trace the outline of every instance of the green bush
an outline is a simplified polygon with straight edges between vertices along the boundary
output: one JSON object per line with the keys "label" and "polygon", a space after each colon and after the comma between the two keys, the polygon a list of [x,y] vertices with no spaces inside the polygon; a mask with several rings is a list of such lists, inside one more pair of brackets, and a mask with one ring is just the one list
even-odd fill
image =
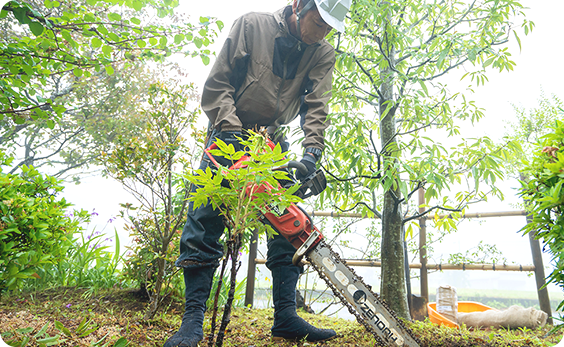
{"label": "green bush", "polygon": [[57,196],[64,188],[56,178],[41,174],[34,167],[21,166],[21,174],[13,174],[5,173],[1,170],[10,165],[12,158],[8,158],[4,153],[0,151],[0,294],[5,291],[21,288],[23,280],[34,277],[38,278],[37,270],[44,265],[55,262],[66,256],[67,252],[72,245],[72,238],[75,231],[79,229],[79,224],[89,218],[85,210],[78,213],[72,219],[64,214],[70,205],[65,199],[58,199]]}
{"label": "green bush", "polygon": [[[150,235],[155,235],[158,231],[152,215],[140,212],[135,216],[128,217],[131,224],[126,224],[124,229],[129,230],[129,234],[132,239],[131,245],[127,247],[129,251],[124,259],[123,264],[122,277],[125,282],[131,283],[141,290],[146,291],[148,295],[154,295],[155,286],[159,269],[158,264],[159,254],[154,251],[154,245],[152,245]],[[170,293],[179,297],[183,297],[184,293],[180,287],[183,283],[183,279],[180,270],[174,266],[174,262],[178,255],[178,250],[177,246],[180,242],[181,230],[176,230],[171,236],[171,240],[164,255],[163,285],[161,288],[163,295]],[[127,204],[128,211],[135,209]],[[161,213],[157,211],[154,213]]]}
{"label": "green bush", "polygon": [[[553,283],[564,289],[564,192],[563,188],[564,182],[564,122],[556,121],[551,133],[540,138],[539,144],[530,161],[526,162],[525,176],[530,178],[522,182],[521,193],[526,202],[528,211],[532,218],[531,222],[522,230],[526,233],[532,233],[537,239],[541,239],[546,243],[547,247],[553,258],[554,271],[548,277],[549,283]],[[564,301],[558,305],[558,311],[564,307]]]}

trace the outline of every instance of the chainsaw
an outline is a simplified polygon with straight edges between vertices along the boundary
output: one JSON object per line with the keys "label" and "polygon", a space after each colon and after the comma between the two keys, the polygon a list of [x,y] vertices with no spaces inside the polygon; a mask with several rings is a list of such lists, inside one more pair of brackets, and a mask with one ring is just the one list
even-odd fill
{"label": "chainsaw", "polygon": [[[300,265],[304,257],[341,302],[356,319],[362,325],[372,334],[379,345],[384,346],[395,346],[420,347],[420,341],[386,303],[375,293],[371,289],[355,271],[346,264],[324,239],[323,235],[315,226],[311,218],[304,209],[295,204],[291,204],[281,212],[277,205],[267,206],[264,213],[259,216],[261,222],[268,224],[278,233],[286,238],[297,250],[292,260],[295,265]],[[317,170],[303,181],[300,187],[294,194],[303,199],[320,194],[326,188],[327,180],[322,170]],[[307,175],[307,169],[304,164],[296,161],[291,161],[286,165],[278,169],[295,169]],[[228,169],[236,169],[245,167],[245,161],[251,160],[250,156],[244,156]],[[218,147],[214,144],[205,151],[212,162],[219,168],[220,166],[209,151]],[[269,191],[274,188],[268,183],[264,183],[259,189],[253,191],[259,193]],[[275,145],[268,140],[268,144],[272,150]],[[285,184],[297,184],[293,180]]]}

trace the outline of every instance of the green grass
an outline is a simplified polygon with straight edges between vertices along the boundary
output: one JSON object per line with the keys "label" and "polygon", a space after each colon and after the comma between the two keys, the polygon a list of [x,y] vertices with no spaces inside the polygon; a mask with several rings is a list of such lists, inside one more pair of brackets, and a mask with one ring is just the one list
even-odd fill
{"label": "green grass", "polygon": [[[177,330],[181,321],[183,301],[175,298],[168,298],[161,312],[152,320],[146,322],[142,319],[146,302],[143,296],[139,296],[136,292],[125,290],[101,290],[95,294],[90,293],[85,289],[67,287],[9,297],[3,297],[0,301],[0,332],[4,340],[20,340],[27,336],[37,335],[43,329],[48,336],[63,335],[56,325],[56,321],[69,330],[71,336],[64,336],[66,341],[53,346],[91,346],[97,341],[103,340],[98,346],[106,345],[110,347],[122,336],[130,342],[129,346],[162,346],[165,340]],[[272,309],[259,309],[237,308],[233,312],[223,346],[250,346],[259,347],[282,346],[376,346],[373,337],[357,322],[318,315],[312,315],[300,312],[301,316],[316,326],[335,329],[339,336],[335,339],[321,344],[291,343],[278,344],[270,341],[270,328],[272,324]],[[531,347],[553,346],[561,340],[561,332],[549,335],[549,327],[533,330],[526,329],[508,330],[474,330],[463,328],[457,329],[438,326],[428,322],[407,323],[422,342],[422,347],[463,347],[468,346]],[[91,332],[82,338],[76,333],[85,319],[89,322]],[[206,319],[205,334],[209,331],[209,314]]]}

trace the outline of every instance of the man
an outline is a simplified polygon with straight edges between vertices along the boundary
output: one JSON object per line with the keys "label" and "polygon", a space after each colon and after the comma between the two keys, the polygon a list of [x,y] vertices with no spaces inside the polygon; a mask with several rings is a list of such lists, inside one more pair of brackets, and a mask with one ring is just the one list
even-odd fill
{"label": "man", "polygon": [[[297,175],[302,180],[313,172],[324,147],[324,131],[328,125],[327,117],[327,105],[330,95],[335,56],[334,50],[324,37],[334,28],[340,32],[344,30],[344,19],[352,0],[294,0],[293,4],[273,13],[249,13],[236,20],[204,86],[201,105],[210,121],[211,134],[208,146],[218,138],[234,145],[236,150],[242,149],[237,137],[244,136],[244,130],[264,126],[285,151],[289,146],[277,132],[278,127],[290,123],[299,113],[305,138],[302,144],[305,149],[302,161],[308,169],[308,175]],[[214,272],[223,254],[219,240],[224,230],[222,218],[210,205],[194,209],[190,202],[187,222],[183,231],[180,248],[181,254],[175,265],[183,268],[186,287],[186,305],[181,327],[176,334],[167,340],[164,347],[181,346],[196,346],[203,337],[202,328],[206,301],[210,293]],[[336,334],[332,329],[319,329],[307,323],[296,314],[295,289],[302,268],[292,265],[292,257],[296,249],[281,235],[268,240],[267,266],[272,272],[273,285],[274,321],[271,331],[273,340],[292,339],[305,339],[314,342],[333,338]],[[205,158],[199,167],[203,169],[212,164]],[[218,158],[220,164],[230,166],[223,158]]]}

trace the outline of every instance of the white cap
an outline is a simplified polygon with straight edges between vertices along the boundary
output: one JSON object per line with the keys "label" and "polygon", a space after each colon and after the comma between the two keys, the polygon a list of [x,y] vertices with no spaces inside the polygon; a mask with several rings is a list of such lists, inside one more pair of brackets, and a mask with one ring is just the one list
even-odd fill
{"label": "white cap", "polygon": [[348,12],[351,5],[351,0],[314,0],[319,13],[325,22],[333,28],[340,32],[344,32],[345,27],[344,24],[345,17]]}

